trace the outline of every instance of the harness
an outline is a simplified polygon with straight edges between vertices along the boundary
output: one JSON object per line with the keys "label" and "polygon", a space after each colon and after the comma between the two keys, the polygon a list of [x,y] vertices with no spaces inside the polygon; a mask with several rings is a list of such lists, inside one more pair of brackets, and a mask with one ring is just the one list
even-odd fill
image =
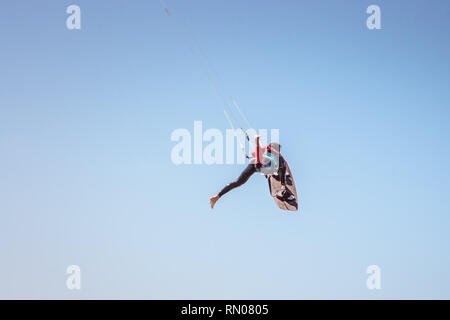
{"label": "harness", "polygon": [[260,148],[261,147],[257,146],[256,151],[256,157],[252,159],[252,163],[256,165],[256,171],[262,174],[267,175],[277,174],[280,168],[284,167],[284,162],[283,158],[280,153],[269,145],[270,146],[266,146],[261,158],[260,152]]}

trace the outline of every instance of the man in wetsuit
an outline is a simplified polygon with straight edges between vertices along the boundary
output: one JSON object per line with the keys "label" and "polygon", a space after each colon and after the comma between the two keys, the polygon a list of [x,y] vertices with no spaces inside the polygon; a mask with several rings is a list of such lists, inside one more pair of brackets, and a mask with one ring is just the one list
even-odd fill
{"label": "man in wetsuit", "polygon": [[256,149],[251,153],[256,159],[248,165],[237,179],[227,185],[216,195],[210,198],[210,204],[212,209],[218,200],[218,199],[231,190],[242,185],[256,172],[260,172],[266,174],[278,174],[282,185],[285,186],[285,177],[286,169],[283,158],[280,153],[280,145],[277,143],[272,143],[267,146],[260,146],[259,139],[260,141],[260,135],[255,135]]}

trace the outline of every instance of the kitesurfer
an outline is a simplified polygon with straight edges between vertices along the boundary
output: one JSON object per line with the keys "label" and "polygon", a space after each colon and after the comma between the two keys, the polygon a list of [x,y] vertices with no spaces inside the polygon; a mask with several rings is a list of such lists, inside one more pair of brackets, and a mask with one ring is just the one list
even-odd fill
{"label": "kitesurfer", "polygon": [[231,190],[240,186],[247,182],[250,177],[256,172],[260,172],[266,175],[279,175],[282,186],[282,190],[280,190],[280,197],[284,197],[285,187],[285,178],[286,172],[285,161],[280,152],[280,145],[277,143],[272,143],[267,146],[260,146],[260,135],[255,136],[256,149],[252,151],[253,158],[249,165],[244,170],[238,178],[224,187],[218,194],[210,198],[210,202],[211,208],[214,208],[215,203],[224,195]]}

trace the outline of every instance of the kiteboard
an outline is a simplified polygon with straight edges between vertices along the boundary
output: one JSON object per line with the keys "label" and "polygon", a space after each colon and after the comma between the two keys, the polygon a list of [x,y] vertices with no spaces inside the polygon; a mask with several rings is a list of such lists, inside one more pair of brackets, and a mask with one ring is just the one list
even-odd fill
{"label": "kiteboard", "polygon": [[286,171],[285,180],[286,184],[285,191],[282,196],[280,194],[282,190],[282,186],[279,175],[277,174],[268,175],[266,176],[268,180],[269,188],[271,194],[280,209],[291,211],[298,211],[298,200],[297,193],[294,180],[291,171],[286,161],[285,163]]}

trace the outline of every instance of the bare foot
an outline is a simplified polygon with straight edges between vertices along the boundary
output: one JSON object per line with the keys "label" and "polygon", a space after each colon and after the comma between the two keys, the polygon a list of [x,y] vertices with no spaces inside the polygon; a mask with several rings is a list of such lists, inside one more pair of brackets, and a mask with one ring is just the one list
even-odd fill
{"label": "bare foot", "polygon": [[217,201],[220,197],[219,195],[216,195],[210,198],[210,202],[211,208],[214,208],[214,206]]}

